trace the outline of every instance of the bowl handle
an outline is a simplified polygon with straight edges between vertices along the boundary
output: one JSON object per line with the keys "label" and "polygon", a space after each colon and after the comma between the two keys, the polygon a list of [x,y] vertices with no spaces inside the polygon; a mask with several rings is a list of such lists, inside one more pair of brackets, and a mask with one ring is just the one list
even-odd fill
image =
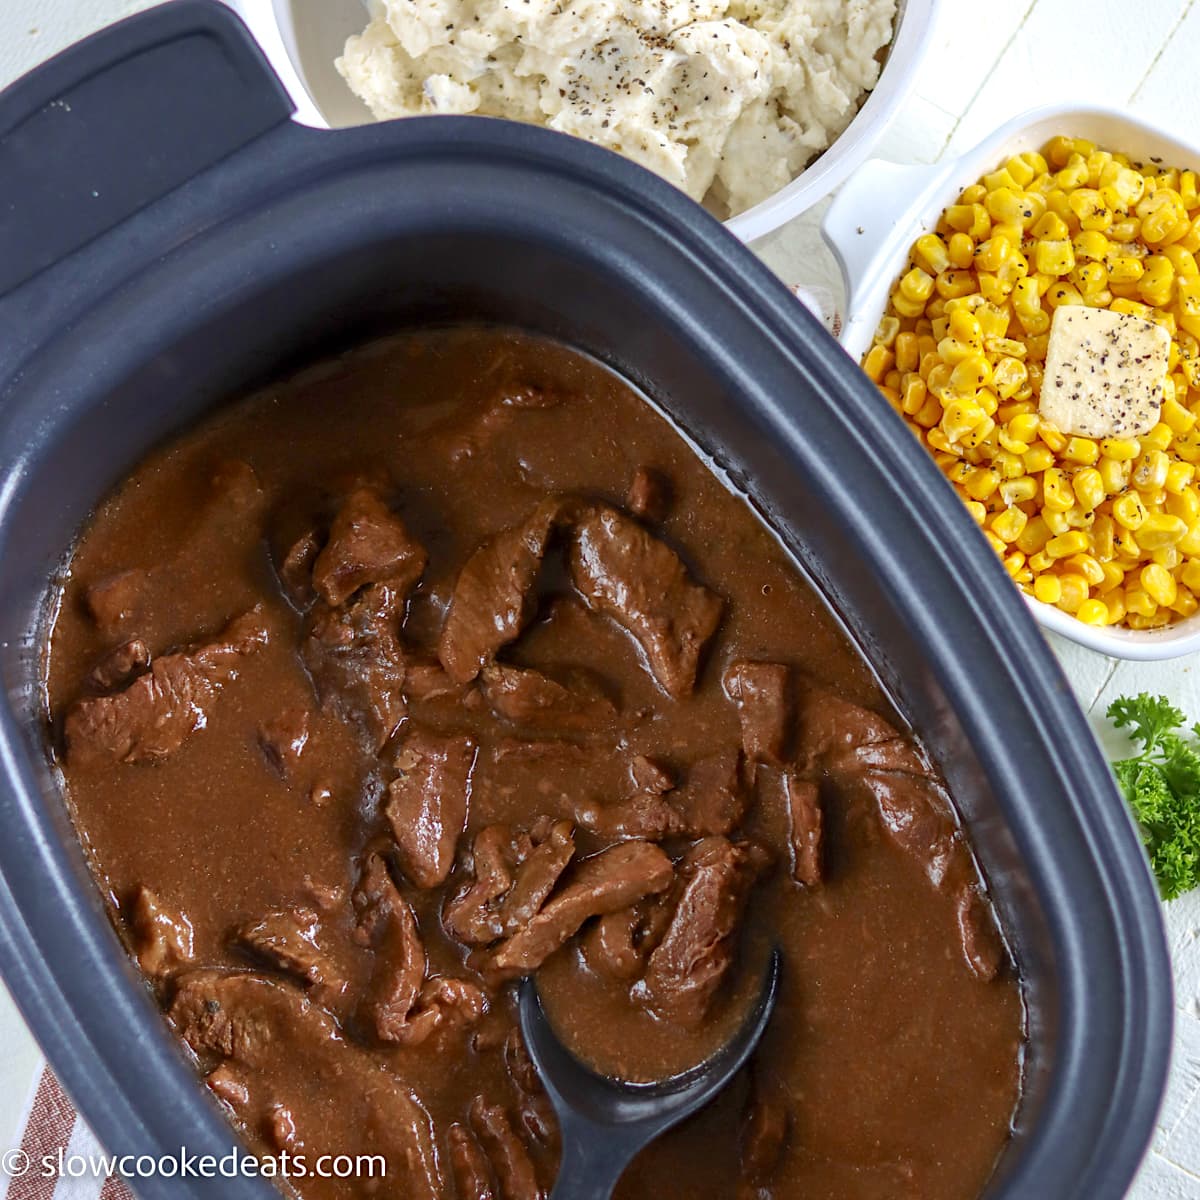
{"label": "bowl handle", "polygon": [[871,160],[858,169],[836,195],[822,222],[822,236],[837,260],[842,273],[847,297],[843,338],[861,319],[861,299],[871,288],[880,270],[889,269],[881,252],[889,238],[900,235],[909,243],[917,235],[916,224],[922,207],[929,194],[940,186],[947,169],[945,164],[911,166],[880,160]]}
{"label": "bowl handle", "polygon": [[4,180],[0,217],[0,298],[260,135],[289,118],[293,104],[243,25],[231,11],[208,0],[176,0],[118,23],[73,46],[0,93],[0,179]]}

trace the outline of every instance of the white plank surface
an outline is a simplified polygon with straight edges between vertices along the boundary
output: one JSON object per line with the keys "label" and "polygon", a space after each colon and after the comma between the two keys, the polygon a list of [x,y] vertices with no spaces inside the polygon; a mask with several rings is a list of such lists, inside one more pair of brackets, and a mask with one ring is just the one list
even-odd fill
{"label": "white plank surface", "polygon": [[[931,163],[947,152],[961,152],[1022,109],[1063,99],[1127,107],[1146,118],[1193,135],[1200,124],[1200,0],[972,0],[945,0],[915,97],[879,147],[878,157]],[[1130,1200],[1200,1200],[1200,892],[1168,906],[1167,916],[1178,992],[1178,1034],[1171,1084],[1153,1146]],[[149,0],[0,0],[0,87],[78,37],[149,4]],[[1120,664],[1060,640],[1052,640],[1074,688],[1103,741],[1113,748],[1120,744],[1106,728],[1102,714],[1114,695],[1142,690],[1163,692],[1200,719],[1200,675],[1195,658],[1163,664]],[[789,282],[819,284],[841,292],[837,269],[816,232],[825,204],[755,246],[764,259]],[[7,1149],[37,1054],[4,995],[0,995],[0,1149]]]}

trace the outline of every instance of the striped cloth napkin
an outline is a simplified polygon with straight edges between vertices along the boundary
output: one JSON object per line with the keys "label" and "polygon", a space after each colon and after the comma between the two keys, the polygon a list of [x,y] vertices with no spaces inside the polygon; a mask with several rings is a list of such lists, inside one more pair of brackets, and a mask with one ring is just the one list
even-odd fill
{"label": "striped cloth napkin", "polygon": [[20,1135],[0,1158],[0,1200],[135,1200],[132,1192],[120,1177],[106,1173],[106,1160],[111,1160],[79,1115],[48,1065],[43,1064],[30,1094],[19,1127]]}

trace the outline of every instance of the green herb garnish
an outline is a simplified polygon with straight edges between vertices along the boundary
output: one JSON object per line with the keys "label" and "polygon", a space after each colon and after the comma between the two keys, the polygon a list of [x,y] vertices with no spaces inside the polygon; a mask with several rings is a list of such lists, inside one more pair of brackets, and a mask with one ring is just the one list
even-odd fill
{"label": "green herb garnish", "polygon": [[1200,885],[1200,723],[1181,735],[1186,716],[1165,698],[1142,693],[1135,697],[1120,697],[1109,706],[1108,716],[1118,728],[1127,729],[1132,740],[1141,744],[1141,754],[1112,763],[1116,777],[1137,820],[1163,899],[1172,899]]}

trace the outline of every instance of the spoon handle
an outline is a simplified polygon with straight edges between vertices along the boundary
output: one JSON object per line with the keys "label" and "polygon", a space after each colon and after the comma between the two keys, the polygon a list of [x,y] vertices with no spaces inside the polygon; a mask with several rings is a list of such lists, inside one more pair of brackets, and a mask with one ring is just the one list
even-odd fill
{"label": "spoon handle", "polygon": [[599,1135],[594,1128],[585,1127],[577,1130],[563,1130],[563,1150],[558,1174],[550,1200],[609,1200],[616,1185],[632,1156],[640,1146],[629,1147],[628,1143]]}

